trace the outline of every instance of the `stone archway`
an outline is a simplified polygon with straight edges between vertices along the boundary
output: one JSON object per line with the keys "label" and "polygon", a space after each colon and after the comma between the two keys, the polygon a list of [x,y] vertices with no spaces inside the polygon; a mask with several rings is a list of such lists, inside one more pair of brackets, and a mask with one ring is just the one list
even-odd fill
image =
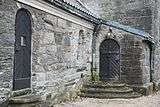
{"label": "stone archway", "polygon": [[100,46],[100,71],[99,76],[100,74],[100,80],[102,81],[115,80],[119,80],[120,76],[120,47],[119,45],[115,40],[111,39],[107,39],[103,41]]}

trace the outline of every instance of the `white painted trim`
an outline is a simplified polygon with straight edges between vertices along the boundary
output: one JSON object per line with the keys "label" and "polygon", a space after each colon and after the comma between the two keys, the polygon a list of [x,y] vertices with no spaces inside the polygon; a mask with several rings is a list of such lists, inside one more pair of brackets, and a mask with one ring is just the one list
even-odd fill
{"label": "white painted trim", "polygon": [[17,0],[17,1],[33,7],[46,12],[59,17],[63,19],[67,20],[80,25],[90,29],[94,29],[94,25],[91,23],[79,17],[65,11],[61,9],[47,3],[41,0]]}

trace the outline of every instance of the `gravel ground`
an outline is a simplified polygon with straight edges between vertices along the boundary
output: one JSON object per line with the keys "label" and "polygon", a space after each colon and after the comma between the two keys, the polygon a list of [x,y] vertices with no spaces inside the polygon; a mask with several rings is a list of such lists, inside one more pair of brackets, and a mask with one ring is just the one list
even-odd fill
{"label": "gravel ground", "polygon": [[160,92],[157,92],[159,93],[153,95],[147,96],[142,97],[134,99],[99,99],[89,98],[85,98],[77,99],[76,101],[72,102],[68,102],[59,104],[54,106],[55,107],[160,107]]}

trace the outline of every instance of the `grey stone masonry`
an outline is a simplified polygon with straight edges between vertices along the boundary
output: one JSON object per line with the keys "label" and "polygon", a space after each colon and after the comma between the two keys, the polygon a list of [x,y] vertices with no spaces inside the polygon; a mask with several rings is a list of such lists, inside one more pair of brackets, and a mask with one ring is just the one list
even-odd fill
{"label": "grey stone masonry", "polygon": [[[90,9],[95,11],[97,12],[100,17],[107,20],[113,21],[117,21],[125,25],[128,25],[132,27],[136,28],[140,30],[143,30],[151,34],[152,30],[153,30],[152,27],[154,22],[153,21],[153,17],[155,13],[156,6],[156,2],[153,0],[97,0],[91,0],[90,2],[85,0],[81,0],[89,7],[93,7]],[[94,5],[96,8],[96,10],[95,10]]]}
{"label": "grey stone masonry", "polygon": [[108,31],[109,27],[108,27],[102,26],[102,27],[97,37],[95,61],[96,65],[97,72],[99,72],[99,47],[103,40],[110,38],[116,40],[120,45],[120,69],[121,67],[120,74],[120,79],[121,81],[130,85],[142,85],[150,82],[150,50],[148,45],[145,42],[144,43],[142,38],[137,38],[136,35],[131,34],[120,30],[115,29],[110,27],[111,28],[113,33],[112,34],[111,36],[108,36],[106,31]]}
{"label": "grey stone masonry", "polygon": [[[89,9],[96,13],[100,17],[107,21],[113,20],[132,27],[137,28],[136,32],[143,33],[138,30],[143,30],[149,33],[154,37],[155,47],[152,63],[154,66],[151,70],[151,48],[147,42],[142,38],[133,33],[134,34],[129,33],[124,29],[118,30],[118,28],[114,28],[104,25],[101,26],[97,35],[96,36],[96,53],[92,54],[92,43],[94,24],[90,22],[86,21],[75,15],[56,7],[50,5],[43,1],[37,1],[32,2],[28,1],[28,5],[27,5],[16,0],[0,0],[0,104],[8,99],[12,91],[14,59],[15,28],[15,22],[16,14],[19,9],[24,8],[31,14],[32,27],[31,54],[31,88],[34,94],[42,96],[43,100],[51,100],[55,103],[74,98],[77,92],[81,86],[84,75],[90,75],[92,60],[93,62],[93,66],[98,74],[99,70],[99,45],[106,39],[111,38],[118,42],[120,46],[120,80],[130,85],[139,85],[141,86],[148,83],[152,80],[158,84],[160,81],[160,54],[159,56],[160,51],[159,20],[160,14],[159,1],[153,2],[153,0],[85,0],[81,0],[85,5],[90,7]],[[43,3],[37,6],[32,4],[35,2],[39,3]],[[111,35],[108,35],[109,29],[113,29]],[[57,9],[55,13],[50,10]],[[44,6],[48,7],[43,10]],[[42,8],[39,7],[43,4]],[[56,14],[61,13],[63,14]]]}
{"label": "grey stone masonry", "polygon": [[24,7],[29,10],[32,15],[33,21],[33,25],[32,44],[33,48],[32,49],[32,74],[34,75],[32,78],[32,87],[35,93],[44,96],[44,99],[51,99],[55,101],[55,102],[60,101],[64,99],[70,99],[75,91],[78,91],[76,87],[78,85],[76,85],[80,79],[82,74],[84,75],[88,74],[89,70],[90,70],[91,54],[91,41],[93,31],[92,30],[76,24],[72,22],[63,19],[47,13],[30,7],[25,5],[21,5]]}
{"label": "grey stone masonry", "polygon": [[10,92],[10,91],[12,87],[12,77],[13,63],[14,45],[14,36],[15,38],[14,32],[15,32],[14,28],[15,20],[15,16],[17,8],[17,7],[14,1],[10,2],[10,0],[1,0],[0,3],[0,104],[8,99]]}
{"label": "grey stone masonry", "polygon": [[91,47],[93,30],[80,25],[76,24],[72,22],[50,14],[27,5],[17,2],[13,0],[2,0],[0,3],[0,103],[6,101],[7,97],[9,97],[10,93],[12,90],[12,86],[14,55],[15,29],[15,23],[16,13],[18,9],[23,8],[27,9],[31,13],[32,25],[32,53],[31,57],[32,61],[32,77],[31,86],[34,93],[42,96],[44,100],[51,99],[56,102],[60,102],[62,100],[67,100],[71,99],[76,96],[76,92],[78,91],[78,85],[79,87],[82,75],[90,74],[91,52]]}
{"label": "grey stone masonry", "polygon": [[[93,7],[89,9],[96,11],[101,18],[112,21],[117,21],[122,24],[127,25],[140,30],[148,32],[154,39],[155,45],[154,43],[153,56],[154,57],[153,64],[153,70],[151,70],[150,75],[151,73],[153,77],[152,78],[154,83],[159,84],[160,82],[160,72],[159,74],[160,66],[160,54],[159,56],[160,50],[160,27],[160,1],[158,0],[99,0],[96,2],[97,0],[92,0],[90,1],[86,0],[82,0],[84,4],[85,4],[89,7]],[[148,48],[147,50],[145,45],[142,46],[144,51],[148,51]],[[96,9],[92,8],[96,5]],[[148,53],[145,52],[147,56],[149,56]],[[97,3],[95,5],[94,1],[95,2]],[[145,69],[147,68],[146,66]]]}

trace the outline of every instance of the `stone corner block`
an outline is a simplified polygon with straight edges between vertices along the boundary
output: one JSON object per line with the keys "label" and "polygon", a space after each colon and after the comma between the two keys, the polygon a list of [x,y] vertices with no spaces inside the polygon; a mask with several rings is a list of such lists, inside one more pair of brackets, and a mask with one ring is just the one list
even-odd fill
{"label": "stone corner block", "polygon": [[138,86],[131,86],[133,89],[135,91],[142,94],[143,95],[147,96],[153,94],[154,92],[154,85],[151,81],[150,83],[148,83]]}

